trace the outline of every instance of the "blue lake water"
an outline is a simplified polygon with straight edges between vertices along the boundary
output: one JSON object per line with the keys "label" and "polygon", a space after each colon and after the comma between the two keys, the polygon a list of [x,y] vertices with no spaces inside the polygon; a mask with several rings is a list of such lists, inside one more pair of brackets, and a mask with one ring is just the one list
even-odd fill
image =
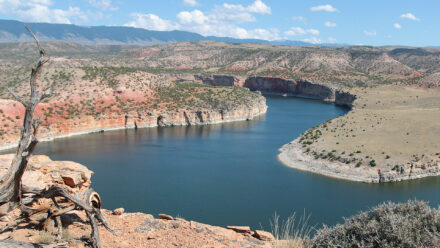
{"label": "blue lake water", "polygon": [[341,217],[347,217],[386,201],[402,202],[412,198],[429,201],[431,205],[437,207],[440,203],[440,177],[428,178],[406,182],[382,184],[357,183],[334,179],[296,170],[286,167],[277,160],[278,148],[294,139],[307,129],[326,120],[346,113],[348,110],[318,101],[268,96],[267,101],[269,108],[267,114],[251,121],[202,126],[153,128],[105,132],[60,139],[50,142],[40,143],[36,153],[49,155],[53,160],[72,160],[83,164],[95,172],[92,178],[93,186],[103,198],[103,208],[112,209],[123,206],[129,212],[137,211],[154,214],[164,213],[214,225],[249,225],[254,228],[270,229],[269,222],[276,211],[283,219],[295,212],[299,215],[310,215],[310,223],[319,227],[323,224],[331,225],[343,221]]}

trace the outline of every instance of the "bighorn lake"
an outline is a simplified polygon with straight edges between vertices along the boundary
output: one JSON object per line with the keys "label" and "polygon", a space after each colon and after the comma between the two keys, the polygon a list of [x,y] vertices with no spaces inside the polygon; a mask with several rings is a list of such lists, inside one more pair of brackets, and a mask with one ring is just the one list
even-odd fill
{"label": "bighorn lake", "polygon": [[105,132],[60,139],[39,144],[37,153],[49,155],[53,160],[71,160],[84,164],[96,173],[92,176],[93,186],[103,198],[103,208],[110,209],[123,207],[130,212],[138,211],[153,214],[164,213],[214,225],[249,225],[254,228],[270,229],[270,220],[276,211],[283,219],[296,212],[297,216],[310,215],[310,223],[319,227],[322,223],[330,225],[343,221],[342,217],[347,217],[386,201],[400,202],[414,199],[427,200],[436,208],[440,202],[440,177],[396,183],[378,184],[357,183],[334,179],[296,170],[286,167],[277,160],[278,148],[294,139],[306,130],[329,119],[346,113],[348,110],[317,101],[294,98],[267,96],[267,103],[269,107],[267,114],[252,121],[247,121],[214,125],[181,127],[153,128]]}

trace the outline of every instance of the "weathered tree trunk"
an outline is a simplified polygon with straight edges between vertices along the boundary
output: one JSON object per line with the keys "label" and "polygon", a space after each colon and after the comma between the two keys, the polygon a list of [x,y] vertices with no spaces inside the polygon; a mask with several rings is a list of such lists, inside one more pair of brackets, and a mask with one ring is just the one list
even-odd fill
{"label": "weathered tree trunk", "polygon": [[44,64],[48,62],[45,52],[41,47],[38,40],[31,30],[26,25],[26,28],[30,34],[34,37],[39,51],[39,57],[32,69],[30,80],[30,91],[31,89],[30,99],[26,101],[22,99],[10,89],[9,90],[16,100],[20,102],[25,108],[25,115],[20,139],[16,153],[10,167],[7,172],[0,181],[0,205],[9,204],[7,211],[14,207],[19,202],[21,179],[26,168],[29,159],[38,141],[36,137],[39,124],[39,117],[34,119],[34,111],[39,102],[50,95],[50,87],[41,93],[36,89],[37,85],[37,78],[40,71]]}
{"label": "weathered tree trunk", "polygon": [[[35,40],[39,51],[39,58],[32,69],[30,80],[30,88],[31,92],[29,100],[25,101],[11,90],[9,90],[16,100],[20,102],[25,108],[25,115],[20,138],[14,159],[12,160],[11,165],[7,172],[0,180],[0,207],[2,210],[0,216],[7,213],[14,208],[20,203],[20,208],[23,214],[20,218],[31,217],[34,214],[40,214],[33,209],[25,206],[27,204],[33,202],[39,198],[43,198],[52,199],[56,209],[53,212],[50,208],[47,213],[41,213],[39,220],[45,226],[49,225],[55,219],[58,230],[58,237],[61,237],[62,227],[60,216],[75,209],[84,210],[89,218],[91,227],[91,243],[93,247],[102,248],[102,243],[100,239],[98,227],[98,221],[102,223],[107,230],[114,233],[100,212],[101,202],[99,195],[91,189],[88,190],[78,197],[71,196],[66,189],[53,184],[49,189],[45,189],[37,192],[21,192],[21,180],[27,166],[30,157],[38,142],[37,134],[39,123],[39,116],[34,119],[34,113],[39,102],[50,95],[51,88],[49,87],[41,92],[37,90],[37,78],[40,71],[44,64],[48,62],[45,52],[41,47],[39,41],[30,29],[26,25],[26,28]],[[69,206],[62,208],[58,205],[56,199],[60,197],[65,198],[70,202]],[[18,219],[7,224],[0,232],[1,233],[17,225],[21,221]],[[16,247],[17,242],[4,242],[0,240],[0,246]],[[21,200],[22,193],[32,194]],[[33,245],[31,244],[22,244],[25,245]]]}

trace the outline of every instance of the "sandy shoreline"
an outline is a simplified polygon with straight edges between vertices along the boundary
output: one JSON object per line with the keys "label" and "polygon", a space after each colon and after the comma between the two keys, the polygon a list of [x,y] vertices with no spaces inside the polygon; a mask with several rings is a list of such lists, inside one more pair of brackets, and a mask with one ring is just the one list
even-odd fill
{"label": "sandy shoreline", "polygon": [[380,177],[377,168],[364,166],[356,168],[354,165],[349,165],[339,162],[335,162],[324,160],[316,160],[314,157],[303,152],[302,146],[299,142],[299,137],[293,141],[282,146],[279,150],[278,158],[281,163],[288,167],[299,170],[322,175],[334,178],[358,182],[372,183],[391,182],[395,182],[407,180],[417,179],[434,176],[440,176],[440,166],[425,170],[418,169],[414,168],[409,174],[399,174],[391,170],[382,171]]}
{"label": "sandy shoreline", "polygon": [[299,137],[293,141],[282,146],[279,150],[280,152],[278,156],[279,161],[291,168],[323,175],[330,177],[352,181],[360,182],[377,183],[379,182],[379,177],[376,171],[364,168],[354,168],[351,166],[338,162],[323,161],[314,159],[314,157],[306,154],[302,151],[301,144],[298,143]]}
{"label": "sandy shoreline", "polygon": [[[65,138],[74,136],[83,135],[102,132],[114,131],[126,129],[133,129],[136,127],[132,124],[130,125],[104,128],[85,130],[83,131],[73,132],[65,134],[59,134],[51,136],[45,137],[40,137],[38,142],[43,142],[52,141],[56,139]],[[206,123],[190,124],[191,125],[206,125],[226,123],[232,122],[245,121],[251,120],[259,116],[266,114],[267,110],[267,106],[264,110],[253,115],[240,118],[227,119],[211,121],[204,122]],[[6,150],[13,149],[17,147],[18,143],[13,143],[15,144],[0,145],[0,151]],[[188,126],[189,124],[183,120],[182,122],[178,122],[166,126]],[[152,125],[138,125],[138,128],[150,128],[159,127],[156,123]]]}

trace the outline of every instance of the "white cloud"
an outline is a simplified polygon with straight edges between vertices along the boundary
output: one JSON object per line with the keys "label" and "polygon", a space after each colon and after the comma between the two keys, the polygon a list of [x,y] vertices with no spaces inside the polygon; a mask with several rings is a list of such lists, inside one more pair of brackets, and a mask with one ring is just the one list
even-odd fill
{"label": "white cloud", "polygon": [[293,27],[291,28],[287,31],[284,32],[285,35],[290,36],[295,36],[302,35],[306,34],[306,31],[303,29],[299,27]]}
{"label": "white cloud", "polygon": [[279,39],[279,31],[276,29],[266,29],[256,28],[258,29],[248,30],[246,35],[242,38],[251,38],[258,39],[271,40],[275,40]]}
{"label": "white cloud", "polygon": [[321,5],[312,7],[309,9],[313,12],[321,11],[332,12],[339,12],[339,10],[335,8],[331,5],[329,4],[325,4],[327,5]]}
{"label": "white cloud", "polygon": [[300,16],[294,16],[293,15],[292,20],[302,22],[305,24],[307,23],[307,21],[304,17]]}
{"label": "white cloud", "polygon": [[395,23],[394,22],[393,27],[397,29],[401,29],[402,27],[399,23]]}
{"label": "white cloud", "polygon": [[162,19],[156,15],[152,14],[132,13],[131,15],[134,20],[133,21],[126,24],[124,25],[127,26],[142,28],[149,29],[149,30],[164,31],[173,30],[178,28],[178,25],[174,24],[170,21]]}
{"label": "white cloud", "polygon": [[264,29],[260,28],[250,29],[246,29],[239,26],[238,24],[257,21],[254,14],[271,14],[271,9],[260,0],[256,0],[251,4],[247,6],[226,3],[206,12],[196,9],[192,11],[184,11],[180,12],[176,15],[177,21],[164,20],[153,14],[132,13],[133,20],[125,25],[130,26],[139,27],[156,30],[167,30],[176,29],[194,32],[207,36],[220,36],[246,39],[250,38],[254,39],[275,40],[280,39],[279,31],[274,28]]}
{"label": "white cloud", "polygon": [[195,0],[183,0],[184,5],[194,7],[194,6],[198,6],[200,4]]}
{"label": "white cloud", "polygon": [[97,8],[102,9],[104,11],[108,10],[113,11],[118,10],[118,7],[113,6],[111,0],[89,0],[89,3],[93,6]]}
{"label": "white cloud", "polygon": [[251,14],[251,13],[244,10],[240,10],[236,8],[232,8],[229,6],[222,6],[220,7],[218,6],[214,8],[214,9],[209,16],[210,16],[210,20],[215,21],[213,22],[230,23],[234,23],[236,24],[248,22],[252,22],[256,21],[256,17]]}
{"label": "white cloud", "polygon": [[400,18],[404,18],[416,21],[420,21],[420,19],[413,14],[411,13],[408,13],[400,15]]}
{"label": "white cloud", "polygon": [[193,10],[195,11],[187,12],[189,11],[180,12],[177,16],[177,17],[182,24],[194,24],[201,25],[205,23],[208,19],[204,14],[204,13],[198,10]]}
{"label": "white cloud", "polygon": [[322,40],[316,37],[309,37],[311,38],[306,38],[302,40],[302,41],[314,44],[318,44],[322,43]]}
{"label": "white cloud", "polygon": [[307,34],[318,35],[319,35],[319,30],[313,29],[304,30],[303,28],[299,27],[291,27],[289,30],[284,32],[285,35],[288,36],[298,36]]}
{"label": "white cloud", "polygon": [[271,8],[264,3],[260,0],[256,0],[250,5],[245,7],[242,5],[238,4],[231,4],[225,3],[223,4],[223,8],[234,11],[247,12],[255,13],[260,14],[271,14]]}
{"label": "white cloud", "polygon": [[257,18],[252,14],[271,14],[271,8],[260,0],[256,0],[251,4],[247,6],[225,3],[221,6],[217,6],[212,10],[206,13],[199,10],[195,10],[190,12],[186,11],[180,12],[177,16],[181,29],[187,31],[196,32],[206,36],[224,36],[244,39],[249,38],[257,39],[274,40],[280,39],[279,32],[276,28],[268,29],[257,28],[248,30],[238,26],[240,23],[255,22]]}
{"label": "white cloud", "polygon": [[376,34],[376,31],[367,31],[365,30],[363,31],[366,36],[376,36],[377,32]]}
{"label": "white cloud", "polygon": [[254,13],[265,14],[271,14],[271,8],[264,3],[260,0],[256,0],[252,5],[248,6],[249,11]]}
{"label": "white cloud", "polygon": [[319,35],[319,30],[313,29],[309,29],[308,28],[307,33],[314,35]]}
{"label": "white cloud", "polygon": [[330,43],[336,43],[337,42],[336,38],[330,37],[328,39],[329,44]]}
{"label": "white cloud", "polygon": [[327,21],[323,24],[327,27],[336,27],[337,25],[338,24],[331,22]]}
{"label": "white cloud", "polygon": [[60,9],[54,9],[50,8],[53,4],[53,2],[49,0],[30,0],[26,1],[10,0],[0,0],[0,13],[10,15],[16,17],[22,21],[39,22],[60,23],[71,24],[70,18],[76,18],[84,21],[88,19],[88,15],[83,12],[77,7],[70,7],[66,10]]}

